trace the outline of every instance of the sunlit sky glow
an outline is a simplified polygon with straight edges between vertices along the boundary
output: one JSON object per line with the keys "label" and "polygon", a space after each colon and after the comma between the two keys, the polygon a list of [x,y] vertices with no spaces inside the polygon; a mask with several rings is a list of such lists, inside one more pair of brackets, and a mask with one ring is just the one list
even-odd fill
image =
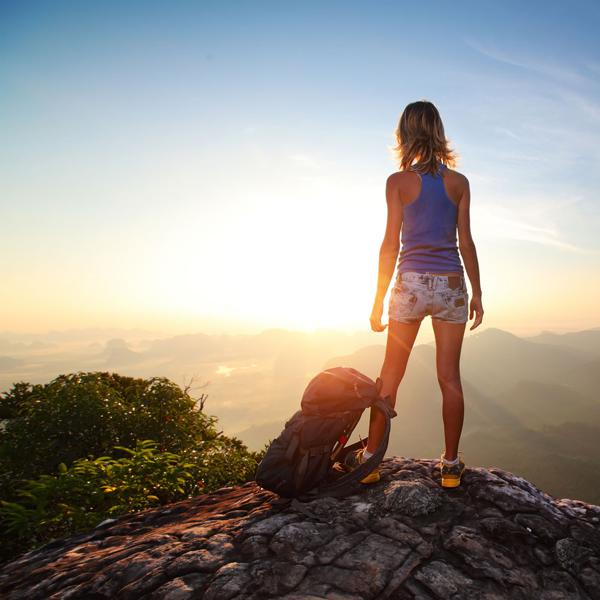
{"label": "sunlit sky glow", "polygon": [[600,168],[600,8],[596,2],[463,2],[459,3],[349,2],[56,2],[48,3],[3,2],[0,6],[0,279],[3,285],[0,330],[35,331],[68,327],[107,326],[141,327],[168,331],[243,332],[270,327],[367,329],[377,278],[378,251],[386,224],[385,180],[396,168],[389,151],[394,128],[405,104],[420,99],[432,100],[440,110],[449,140],[461,157],[457,168],[471,180],[473,236],[479,253],[486,325],[521,331],[581,329],[600,325]]}

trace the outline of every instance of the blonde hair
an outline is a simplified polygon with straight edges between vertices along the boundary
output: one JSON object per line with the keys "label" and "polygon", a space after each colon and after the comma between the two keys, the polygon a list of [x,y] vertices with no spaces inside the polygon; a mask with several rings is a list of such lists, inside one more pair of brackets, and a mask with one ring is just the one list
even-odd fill
{"label": "blonde hair", "polygon": [[443,162],[447,166],[456,167],[458,155],[449,145],[449,141],[445,135],[443,123],[439,113],[434,104],[426,100],[422,100],[408,104],[401,115],[398,125],[394,133],[397,145],[391,149],[395,159],[399,164],[400,170],[407,170],[418,156],[422,172],[435,174],[439,167],[439,163]]}

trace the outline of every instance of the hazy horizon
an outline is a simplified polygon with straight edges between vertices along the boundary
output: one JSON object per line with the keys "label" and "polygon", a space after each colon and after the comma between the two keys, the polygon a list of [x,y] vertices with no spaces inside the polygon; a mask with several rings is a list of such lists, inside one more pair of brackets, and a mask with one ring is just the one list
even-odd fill
{"label": "hazy horizon", "polygon": [[[194,333],[161,337],[137,330],[75,330],[12,338],[0,333],[0,394],[18,381],[44,385],[60,375],[81,371],[114,372],[122,376],[147,378],[166,377],[181,387],[189,387],[192,398],[203,396],[203,412],[217,417],[220,431],[240,438],[250,449],[259,450],[280,433],[286,421],[300,406],[302,394],[312,377],[332,366],[352,366],[374,380],[379,374],[385,351],[385,338],[367,330],[351,333],[329,330],[310,332],[271,328],[256,334],[229,335]],[[596,445],[600,431],[600,408],[597,391],[600,384],[600,327],[566,333],[546,332],[533,336],[518,336],[496,327],[479,328],[464,338],[461,360],[461,377],[465,398],[465,421],[461,444],[470,465],[499,466],[531,480],[551,493],[600,502],[596,481],[600,471]],[[435,343],[425,337],[418,337],[409,359],[407,369],[399,388],[396,407],[399,417],[395,421],[387,455],[436,458],[443,447],[441,393],[436,375]],[[363,414],[353,438],[368,436],[369,410]],[[560,479],[556,475],[557,465],[563,465]]]}
{"label": "hazy horizon", "polygon": [[[144,339],[150,337],[167,337],[202,334],[215,336],[224,335],[234,336],[239,335],[256,335],[275,330],[280,330],[294,333],[311,334],[334,332],[343,333],[347,335],[365,334],[373,336],[374,340],[385,344],[387,337],[387,328],[382,332],[374,332],[367,327],[359,328],[324,327],[302,328],[267,326],[256,325],[238,329],[234,327],[220,328],[213,321],[205,328],[187,329],[153,329],[138,327],[116,327],[100,326],[57,328],[42,330],[28,330],[0,329],[0,341],[4,338],[15,340],[49,337],[53,335],[82,334],[88,333],[95,334],[102,339],[107,340],[118,334],[130,334],[130,339]],[[468,330],[469,322],[464,337],[482,332],[488,329],[499,329],[521,337],[528,337],[548,333],[555,334],[576,333],[588,330],[600,329],[600,321],[596,324],[588,327],[574,328],[567,327],[561,328],[530,326],[524,326],[517,328],[500,327],[484,324],[472,331]],[[426,318],[422,323],[415,344],[433,342],[435,338],[430,320]]]}

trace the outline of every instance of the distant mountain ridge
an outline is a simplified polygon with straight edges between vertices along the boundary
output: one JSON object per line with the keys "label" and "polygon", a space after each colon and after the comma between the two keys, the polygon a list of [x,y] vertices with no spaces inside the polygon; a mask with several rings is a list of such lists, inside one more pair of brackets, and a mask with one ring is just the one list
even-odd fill
{"label": "distant mountain ridge", "polygon": [[[461,368],[466,408],[461,447],[469,464],[504,468],[521,475],[554,494],[600,504],[600,455],[589,441],[600,434],[600,328],[560,334],[548,332],[525,338],[494,327],[466,334],[463,344]],[[46,382],[60,374],[80,370],[108,370],[138,377],[166,376],[182,386],[193,380],[192,390],[208,394],[205,410],[219,418],[220,426],[227,435],[236,435],[256,451],[280,433],[286,419],[298,409],[303,391],[311,378],[323,369],[338,365],[353,366],[373,378],[378,377],[385,350],[385,335],[367,331],[350,334],[335,331],[301,332],[273,328],[254,335],[210,335],[198,333],[168,337],[127,340],[110,335],[102,344],[69,345],[60,353],[36,337],[36,348],[5,343],[9,360],[0,361],[0,384],[6,389],[15,381]],[[435,345],[416,343],[398,393],[399,416],[394,421],[388,455],[438,457],[443,449],[441,397],[435,370]],[[367,410],[354,435],[365,437],[369,431]],[[74,331],[67,337],[79,339]]]}
{"label": "distant mountain ridge", "polygon": [[[461,370],[466,407],[461,446],[469,463],[485,466],[500,466],[522,475],[558,495],[572,494],[591,502],[600,503],[600,490],[596,483],[600,474],[600,456],[595,446],[581,441],[600,437],[600,364],[594,359],[600,347],[600,329],[566,334],[553,334],[551,344],[544,337],[522,338],[496,328],[489,328],[479,333],[466,337],[463,344]],[[439,456],[443,449],[443,430],[441,416],[441,396],[435,371],[435,348],[433,344],[414,346],[398,395],[397,406],[400,415],[394,420],[388,455]],[[353,353],[330,358],[323,364],[323,368],[341,365],[352,366],[373,377],[377,376],[383,360],[383,347],[370,346]],[[264,424],[239,431],[237,435],[252,447],[262,447],[270,425]],[[363,437],[368,435],[368,411],[366,411],[356,432]],[[269,439],[273,439],[282,429],[282,420],[272,420]],[[563,346],[557,340],[566,335],[569,342]],[[578,335],[584,342],[577,348]]]}

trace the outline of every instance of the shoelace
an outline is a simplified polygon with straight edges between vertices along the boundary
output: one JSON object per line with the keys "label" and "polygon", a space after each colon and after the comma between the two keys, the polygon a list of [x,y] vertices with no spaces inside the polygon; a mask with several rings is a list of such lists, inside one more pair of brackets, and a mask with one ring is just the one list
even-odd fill
{"label": "shoelace", "polygon": [[449,465],[444,462],[444,456],[443,452],[440,457],[440,461],[442,465],[443,468],[449,470],[458,469],[458,471],[461,467],[461,464],[464,465],[464,462],[461,451],[458,451],[457,455],[458,461],[457,463]]}
{"label": "shoelace", "polygon": [[443,472],[448,473],[455,473],[457,474],[461,472],[463,468],[464,464],[463,462],[460,462],[454,465],[446,465],[442,463],[442,467],[441,468]]}
{"label": "shoelace", "polygon": [[362,464],[363,461],[364,463],[364,455],[359,453],[362,451],[363,453],[367,446],[367,444],[363,442],[362,437],[359,432],[359,440],[363,448],[357,449],[356,454],[358,462]]}

